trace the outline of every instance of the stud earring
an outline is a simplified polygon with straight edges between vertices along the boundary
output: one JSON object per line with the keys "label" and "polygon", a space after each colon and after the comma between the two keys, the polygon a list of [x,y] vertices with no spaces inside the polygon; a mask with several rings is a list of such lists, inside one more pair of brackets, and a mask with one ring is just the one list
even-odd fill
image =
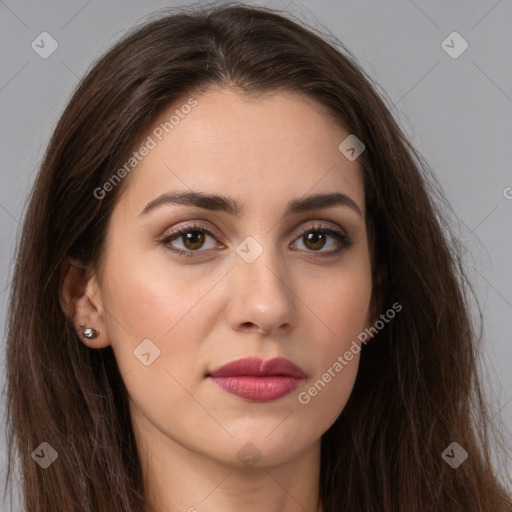
{"label": "stud earring", "polygon": [[[93,339],[97,337],[98,335],[98,331],[97,331],[93,328],[87,328],[81,331],[81,335],[85,338],[89,339]],[[80,328],[82,328],[85,326],[82,324],[81,323]]]}

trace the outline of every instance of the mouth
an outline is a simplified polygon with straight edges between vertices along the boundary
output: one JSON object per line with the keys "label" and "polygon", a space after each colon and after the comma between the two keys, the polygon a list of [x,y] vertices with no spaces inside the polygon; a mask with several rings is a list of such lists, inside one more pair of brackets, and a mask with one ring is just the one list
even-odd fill
{"label": "mouth", "polygon": [[276,400],[288,394],[299,386],[306,377],[302,369],[287,359],[281,358],[276,358],[265,361],[256,357],[249,357],[231,362],[208,373],[207,377],[211,382],[224,391],[239,397],[256,402],[267,402]]}

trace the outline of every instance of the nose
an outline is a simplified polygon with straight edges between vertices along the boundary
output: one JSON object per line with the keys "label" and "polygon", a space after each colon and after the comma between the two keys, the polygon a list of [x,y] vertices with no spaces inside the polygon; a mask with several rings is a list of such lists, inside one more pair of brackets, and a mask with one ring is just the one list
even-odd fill
{"label": "nose", "polygon": [[[229,274],[229,291],[230,297],[228,309],[228,320],[232,329],[236,331],[255,332],[265,334],[282,334],[292,329],[296,322],[296,308],[298,299],[294,291],[293,276],[282,257],[270,248],[268,243],[263,250],[264,243],[253,243],[248,246],[243,246],[250,251],[235,258],[234,267]],[[252,257],[246,257],[251,251],[262,252],[251,262]]]}

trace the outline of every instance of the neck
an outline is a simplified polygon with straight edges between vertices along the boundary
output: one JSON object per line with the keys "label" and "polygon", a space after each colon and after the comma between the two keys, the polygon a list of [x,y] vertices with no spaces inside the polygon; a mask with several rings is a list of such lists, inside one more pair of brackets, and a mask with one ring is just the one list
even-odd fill
{"label": "neck", "polygon": [[[263,459],[252,467],[245,467],[233,462],[217,460],[205,453],[190,450],[178,442],[158,431],[145,419],[139,416],[134,422],[134,426],[143,473],[146,493],[150,506],[148,512],[201,512],[207,510],[211,512],[262,512],[322,512],[319,496],[320,461],[320,439],[296,457],[276,465],[266,466]],[[154,429],[150,436],[147,429]]]}

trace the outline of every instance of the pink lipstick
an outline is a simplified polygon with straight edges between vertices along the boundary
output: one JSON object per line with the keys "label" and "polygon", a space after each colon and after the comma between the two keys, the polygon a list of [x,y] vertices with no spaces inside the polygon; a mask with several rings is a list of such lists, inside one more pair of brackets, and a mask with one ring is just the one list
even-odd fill
{"label": "pink lipstick", "polygon": [[227,392],[246,399],[257,402],[267,402],[276,400],[286,395],[298,387],[306,376],[302,369],[287,359],[281,358],[276,358],[265,361],[256,357],[248,357],[228,363],[208,373],[209,380],[220,388]]}

